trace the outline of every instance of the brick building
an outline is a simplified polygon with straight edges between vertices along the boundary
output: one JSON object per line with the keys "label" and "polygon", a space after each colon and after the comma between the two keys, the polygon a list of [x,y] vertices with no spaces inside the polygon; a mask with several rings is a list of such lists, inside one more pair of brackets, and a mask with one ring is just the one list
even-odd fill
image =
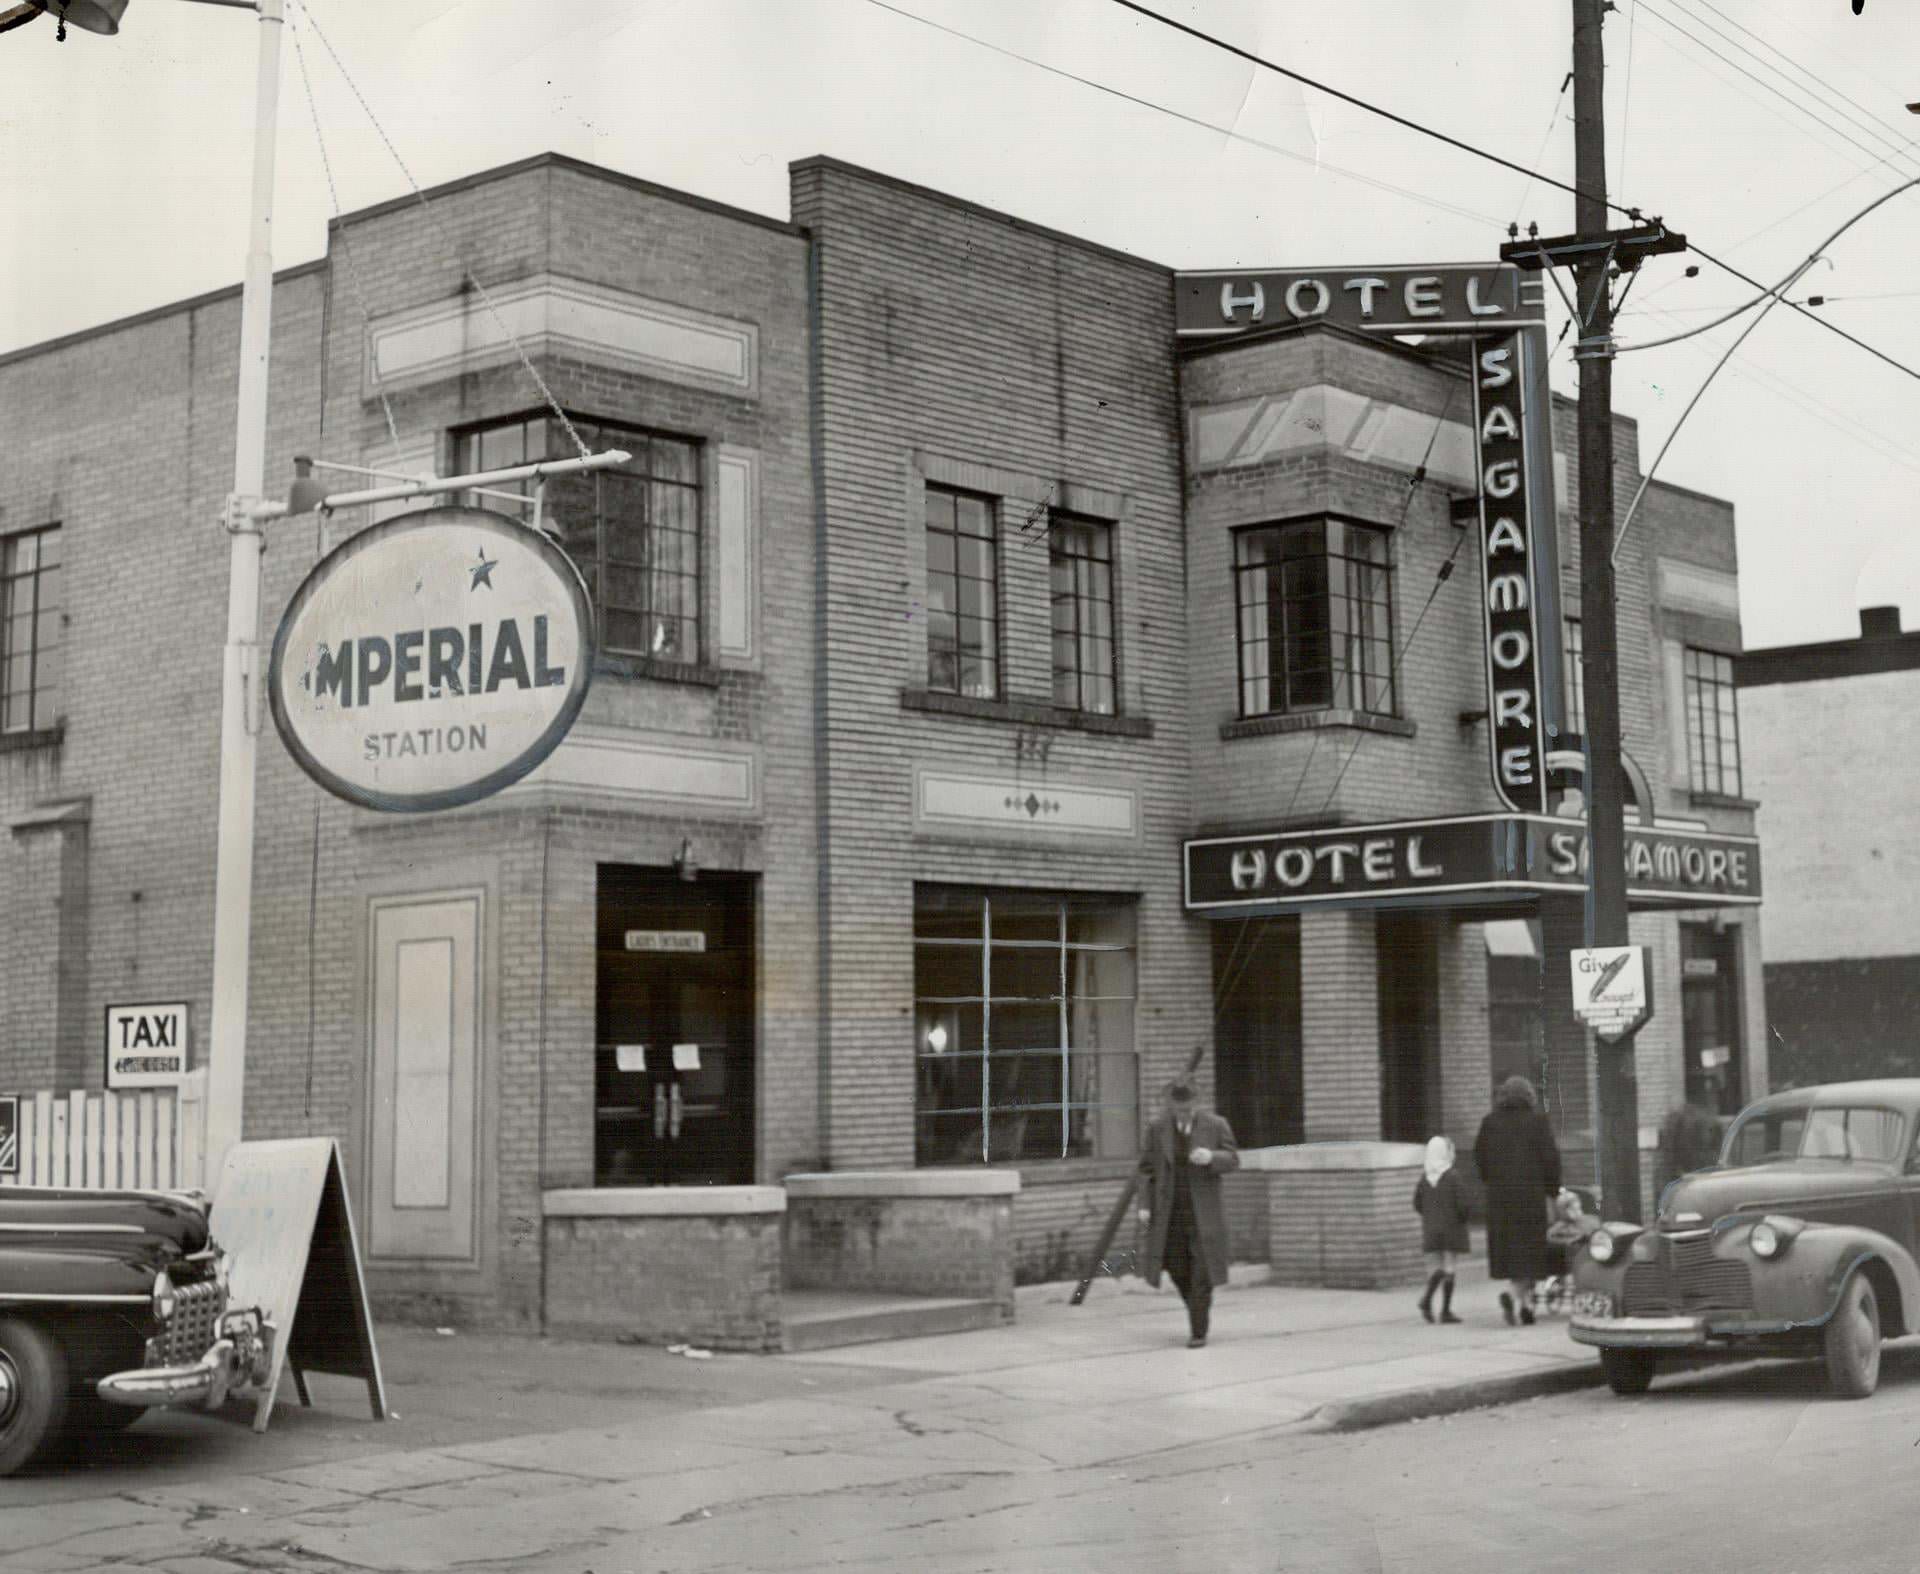
{"label": "brick building", "polygon": [[1743,740],[1752,792],[1764,802],[1778,896],[1770,898],[1764,972],[1775,1086],[1793,1086],[1863,1077],[1920,1075],[1920,1056],[1910,1031],[1920,993],[1920,927],[1910,897],[1920,868],[1903,830],[1912,812],[1913,705],[1920,696],[1920,632],[1903,631],[1898,606],[1863,608],[1858,638],[1747,651],[1737,665]]}
{"label": "brick building", "polygon": [[[623,471],[549,486],[545,505],[594,589],[603,647],[584,713],[556,754],[519,785],[464,809],[391,816],[330,798],[267,736],[259,768],[246,1135],[340,1135],[381,1302],[447,1320],[600,1328],[647,1296],[725,1305],[727,1341],[769,1342],[785,1198],[819,1198],[815,1222],[786,1228],[786,1265],[833,1246],[811,1283],[851,1274],[848,1176],[868,1176],[863,1229],[952,1191],[1033,1279],[1077,1268],[1135,1155],[1142,1106],[1191,1053],[1248,1146],[1472,1135],[1497,1071],[1543,1073],[1576,1168],[1591,1139],[1585,1039],[1564,1003],[1578,901],[1547,895],[1409,909],[1207,914],[1184,904],[1183,846],[1189,839],[1489,812],[1484,644],[1472,573],[1437,579],[1464,539],[1452,502],[1476,491],[1468,362],[1455,353],[1311,326],[1177,348],[1167,269],[829,159],[792,167],[792,222],[777,222],[551,155],[499,169],[335,222],[326,258],[276,278],[268,476],[290,477],[296,454],[404,473],[471,471],[573,452],[504,331],[507,326],[586,440],[635,454]],[[209,1016],[220,641],[239,302],[228,290],[0,358],[0,629],[0,1082],[19,1089],[99,1086],[101,1012],[110,1001],[185,999],[199,1036]],[[1730,506],[1656,485],[1621,562],[1623,704],[1642,820],[1683,835],[1750,831],[1752,806],[1725,760],[1738,629]],[[1767,1085],[1754,907],[1700,908],[1634,917],[1654,956],[1659,1011],[1637,1046],[1644,1123],[1692,1088],[1700,1049],[1725,1098]],[[270,525],[265,629],[321,554],[392,507]],[[1702,1045],[1674,1002],[1710,952],[1724,1014]],[[1567,605],[1577,584],[1565,411],[1556,423]],[[1619,419],[1619,496],[1637,479],[1634,423]]]}

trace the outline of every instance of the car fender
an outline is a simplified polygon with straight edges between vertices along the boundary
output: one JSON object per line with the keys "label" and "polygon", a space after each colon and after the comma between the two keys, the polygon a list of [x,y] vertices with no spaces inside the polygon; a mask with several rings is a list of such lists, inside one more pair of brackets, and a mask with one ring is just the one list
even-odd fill
{"label": "car fender", "polygon": [[158,1271],[166,1264],[166,1251],[150,1240],[139,1249],[127,1250],[77,1244],[52,1246],[42,1243],[27,1247],[0,1247],[0,1308],[41,1306],[130,1304],[149,1300]]}
{"label": "car fender", "polygon": [[[1777,1308],[1783,1319],[1803,1328],[1823,1327],[1838,1310],[1847,1282],[1858,1270],[1874,1274],[1883,1326],[1889,1337],[1913,1330],[1920,1313],[1920,1266],[1906,1246],[1881,1232],[1843,1224],[1806,1223],[1779,1257],[1769,1260],[1755,1257],[1746,1241],[1758,1219],[1744,1221],[1736,1245],[1750,1263],[1757,1312],[1764,1317]],[[1726,1245],[1736,1244],[1730,1231]]]}

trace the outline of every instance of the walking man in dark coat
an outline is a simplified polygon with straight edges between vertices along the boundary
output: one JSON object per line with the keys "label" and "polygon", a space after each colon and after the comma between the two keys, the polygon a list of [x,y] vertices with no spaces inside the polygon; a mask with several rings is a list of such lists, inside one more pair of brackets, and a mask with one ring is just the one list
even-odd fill
{"label": "walking man in dark coat", "polygon": [[1228,1282],[1228,1239],[1222,1206],[1220,1176],[1240,1167],[1237,1145],[1227,1121],[1198,1107],[1194,1085],[1183,1077],[1167,1085],[1162,1113],[1149,1129],[1141,1163],[1144,1191],[1138,1218],[1148,1228],[1142,1277],[1157,1287],[1163,1266],[1186,1303],[1190,1325],[1189,1349],[1206,1345],[1213,1287]]}
{"label": "walking man in dark coat", "polygon": [[1490,1279],[1511,1281],[1511,1292],[1502,1290],[1499,1299],[1507,1324],[1514,1325],[1517,1306],[1519,1320],[1530,1325],[1535,1319],[1531,1303],[1534,1283],[1547,1275],[1546,1213],[1548,1201],[1557,1195],[1561,1182],[1560,1157],[1548,1117],[1540,1111],[1533,1086],[1522,1076],[1510,1076],[1497,1089],[1494,1108],[1483,1120],[1473,1149],[1485,1194]]}

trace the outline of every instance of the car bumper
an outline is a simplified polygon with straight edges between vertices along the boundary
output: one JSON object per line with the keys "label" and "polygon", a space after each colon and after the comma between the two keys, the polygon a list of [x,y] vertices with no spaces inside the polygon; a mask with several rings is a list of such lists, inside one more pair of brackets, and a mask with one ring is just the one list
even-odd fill
{"label": "car bumper", "polygon": [[209,1409],[219,1409],[235,1389],[263,1384],[271,1371],[273,1324],[251,1311],[228,1314],[220,1320],[219,1336],[196,1361],[184,1364],[148,1366],[112,1374],[99,1380],[95,1390],[101,1399],[117,1405],[144,1408],[186,1405]]}
{"label": "car bumper", "polygon": [[95,1387],[100,1398],[119,1405],[142,1407],[190,1405],[213,1409],[224,1404],[237,1379],[235,1349],[232,1340],[222,1339],[211,1346],[198,1362],[187,1365],[135,1369],[111,1375],[100,1380]]}
{"label": "car bumper", "polygon": [[1710,1340],[1705,1319],[1690,1317],[1614,1317],[1579,1314],[1570,1319],[1570,1335],[1576,1342],[1604,1348],[1686,1349],[1704,1346]]}

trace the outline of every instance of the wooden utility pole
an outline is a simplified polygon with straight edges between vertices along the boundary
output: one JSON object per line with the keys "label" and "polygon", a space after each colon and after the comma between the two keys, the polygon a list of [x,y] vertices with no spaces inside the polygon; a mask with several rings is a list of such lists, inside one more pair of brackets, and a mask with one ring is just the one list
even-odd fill
{"label": "wooden utility pole", "polygon": [[[1610,269],[1615,254],[1610,246],[1577,264],[1575,300],[1583,319],[1575,328],[1578,369],[1578,497],[1581,557],[1582,677],[1585,706],[1587,767],[1584,773],[1590,866],[1588,946],[1617,946],[1629,944],[1625,870],[1615,576]],[[1605,0],[1572,0],[1577,232],[1589,236],[1607,233],[1603,23]],[[1596,1040],[1596,1133],[1600,1187],[1610,1217],[1640,1219],[1637,1086],[1634,1069],[1634,1036],[1628,1034],[1611,1043]]]}
{"label": "wooden utility pole", "polygon": [[[1517,241],[1501,248],[1502,258],[1530,268],[1573,268],[1578,391],[1578,491],[1581,569],[1582,671],[1585,717],[1583,789],[1586,801],[1589,869],[1585,937],[1588,948],[1629,944],[1626,876],[1614,548],[1611,279],[1634,269],[1649,255],[1685,250],[1685,237],[1669,232],[1659,220],[1621,230],[1609,230],[1605,159],[1603,18],[1608,0],[1572,0],[1576,175],[1576,233],[1563,237]],[[1638,1221],[1641,1215],[1634,1040],[1630,1033],[1611,1041],[1596,1041],[1595,1116],[1600,1188],[1608,1217]],[[1564,998],[1553,1009],[1571,1008]]]}

